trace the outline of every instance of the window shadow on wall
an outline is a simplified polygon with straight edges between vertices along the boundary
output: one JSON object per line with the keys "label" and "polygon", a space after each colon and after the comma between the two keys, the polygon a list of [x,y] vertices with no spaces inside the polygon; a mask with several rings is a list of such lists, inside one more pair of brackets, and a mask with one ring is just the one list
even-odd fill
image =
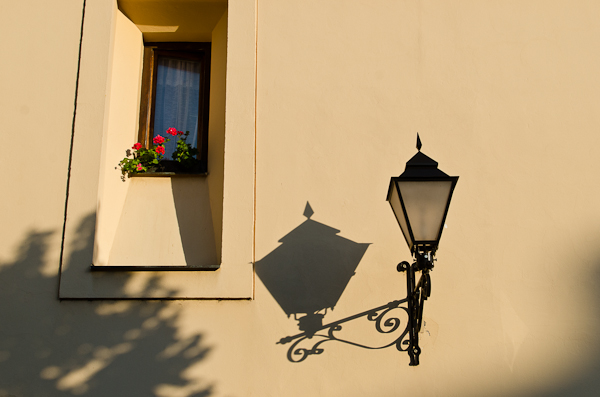
{"label": "window shadow on wall", "polygon": [[215,242],[215,231],[213,227],[213,220],[210,203],[208,182],[203,178],[172,178],[171,185],[181,240],[187,266],[194,267],[217,267],[220,263],[218,256],[220,249]]}
{"label": "window shadow on wall", "polygon": [[[50,244],[57,241],[54,230],[31,230],[22,241],[14,261],[0,264],[0,395],[29,396],[79,395],[92,396],[171,396],[204,397],[212,394],[213,384],[184,377],[185,370],[205,359],[211,350],[200,333],[184,337],[179,336],[177,324],[182,314],[178,305],[173,302],[145,301],[58,301],[56,297],[57,271],[49,272],[46,263]],[[77,257],[88,258],[92,249],[95,216],[88,216],[79,223],[76,246],[72,258],[66,258],[65,263],[77,263]],[[158,278],[151,278],[145,287],[150,290],[158,288]],[[125,272],[118,287],[124,288],[131,279]]]}

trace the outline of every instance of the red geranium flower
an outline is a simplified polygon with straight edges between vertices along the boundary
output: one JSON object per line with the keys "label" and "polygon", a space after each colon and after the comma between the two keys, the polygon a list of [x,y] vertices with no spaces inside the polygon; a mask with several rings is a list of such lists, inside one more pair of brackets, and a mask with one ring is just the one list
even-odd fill
{"label": "red geranium flower", "polygon": [[178,131],[174,128],[172,127],[166,130],[166,134],[167,133],[173,136],[177,135]]}
{"label": "red geranium flower", "polygon": [[132,148],[136,150],[142,149],[140,148],[142,147],[141,143],[135,143]]}
{"label": "red geranium flower", "polygon": [[143,168],[142,164],[138,164],[137,167],[137,171],[142,171],[143,169]]}
{"label": "red geranium flower", "polygon": [[183,131],[177,131],[178,136],[179,135],[183,135],[184,134]]}
{"label": "red geranium flower", "polygon": [[153,143],[156,144],[160,144],[164,143],[165,139],[165,138],[159,135],[157,135],[157,136],[153,138]]}
{"label": "red geranium flower", "polygon": [[163,155],[165,154],[165,148],[161,146],[157,146],[159,147],[156,147],[155,152],[156,150],[156,153]]}

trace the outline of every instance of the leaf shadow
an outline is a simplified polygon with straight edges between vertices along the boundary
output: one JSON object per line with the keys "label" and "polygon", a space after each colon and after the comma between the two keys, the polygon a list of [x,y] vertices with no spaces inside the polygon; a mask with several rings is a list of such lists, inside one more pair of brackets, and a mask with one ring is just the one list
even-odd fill
{"label": "leaf shadow", "polygon": [[[176,302],[154,301],[72,301],[56,299],[57,277],[44,275],[48,252],[57,230],[30,230],[21,242],[13,261],[0,264],[0,328],[0,395],[29,396],[77,395],[96,396],[122,395],[133,396],[167,396],[206,397],[214,393],[214,384],[191,377],[188,370],[209,356],[213,347],[206,345],[204,334],[198,332],[182,337],[179,325],[182,314],[181,307]],[[78,223],[76,248],[68,261],[74,263],[92,249],[95,223],[95,216],[89,215]],[[159,275],[150,278],[145,287],[149,290],[158,289]],[[117,280],[123,289],[130,278],[125,275]],[[173,294],[177,291],[166,291]]]}

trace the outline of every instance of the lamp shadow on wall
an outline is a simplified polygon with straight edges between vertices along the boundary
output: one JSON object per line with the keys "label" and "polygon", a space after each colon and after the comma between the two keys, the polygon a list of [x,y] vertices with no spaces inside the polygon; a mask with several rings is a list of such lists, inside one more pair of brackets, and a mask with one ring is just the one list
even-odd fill
{"label": "lamp shadow on wall", "polygon": [[369,244],[357,243],[337,235],[341,231],[312,220],[313,211],[308,201],[303,215],[308,219],[278,241],[282,244],[255,264],[255,272],[267,289],[288,317],[292,316],[298,321],[299,329],[312,335],[322,325],[322,321],[328,309],[333,310],[353,275]]}
{"label": "lamp shadow on wall", "polygon": [[[183,377],[184,372],[210,354],[211,348],[205,345],[203,334],[198,333],[184,337],[179,336],[177,325],[182,314],[180,307],[169,302],[149,301],[60,301],[56,299],[57,270],[54,264],[47,263],[50,245],[56,243],[56,230],[31,230],[22,241],[13,261],[0,264],[0,374],[0,395],[26,395],[45,396],[54,394],[97,396],[167,396],[206,397],[212,394],[213,384]],[[95,216],[91,214],[79,222],[74,252],[65,262],[73,264],[89,258],[93,243]],[[146,289],[158,288],[159,279],[155,278],[147,282]],[[125,273],[119,280],[120,288],[124,288],[130,277]]]}
{"label": "lamp shadow on wall", "polygon": [[[406,309],[400,306],[406,299],[392,302],[327,324],[322,324],[327,311],[334,309],[370,244],[355,242],[337,235],[341,231],[312,220],[313,211],[308,201],[303,215],[308,219],[279,240],[281,245],[257,262],[255,268],[257,275],[287,316],[296,319],[301,333],[283,338],[277,344],[293,342],[287,353],[288,360],[292,362],[300,362],[313,354],[321,354],[324,350],[319,346],[328,341],[337,341],[368,349],[382,349],[396,344],[399,350],[404,350],[404,338],[407,332],[407,328],[401,328],[401,324],[407,324]],[[375,347],[362,344],[340,338],[335,334],[342,329],[342,324],[363,318],[367,319],[380,334],[387,334],[386,342]],[[300,343],[314,337],[314,342],[310,349],[299,347]],[[393,339],[390,343],[389,335],[393,335]]]}

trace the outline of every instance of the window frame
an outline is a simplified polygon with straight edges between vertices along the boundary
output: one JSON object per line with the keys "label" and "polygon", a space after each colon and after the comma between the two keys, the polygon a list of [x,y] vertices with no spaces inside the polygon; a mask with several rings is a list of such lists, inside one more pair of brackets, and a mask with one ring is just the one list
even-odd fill
{"label": "window frame", "polygon": [[[190,59],[201,61],[200,90],[198,116],[199,120],[197,134],[198,149],[200,165],[198,173],[207,173],[208,142],[210,89],[211,42],[146,42],[144,44],[143,65],[141,86],[140,109],[138,140],[144,148],[151,148],[154,131],[154,111],[156,100],[156,86],[158,62],[158,57],[166,55],[173,55],[178,58],[185,59],[188,54]],[[175,161],[166,159],[161,162],[168,164]]]}

